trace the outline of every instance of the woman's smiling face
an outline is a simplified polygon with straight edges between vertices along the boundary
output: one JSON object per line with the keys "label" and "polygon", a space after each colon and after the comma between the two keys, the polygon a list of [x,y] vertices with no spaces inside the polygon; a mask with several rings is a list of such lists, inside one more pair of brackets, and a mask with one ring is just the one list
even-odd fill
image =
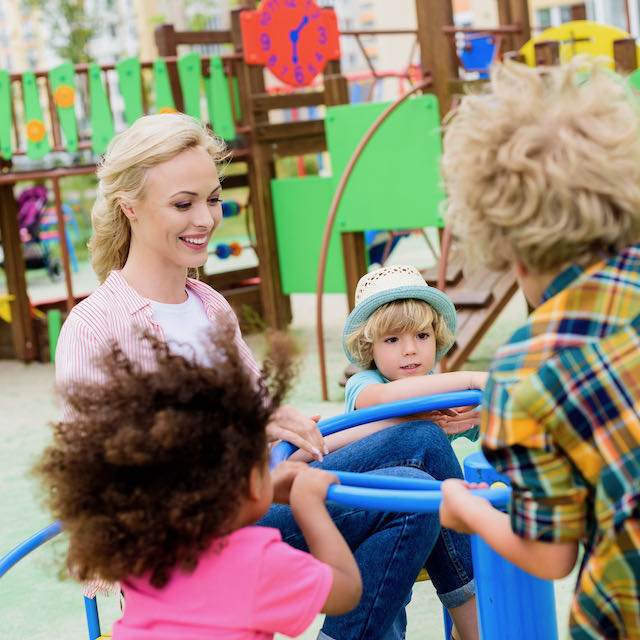
{"label": "woman's smiling face", "polygon": [[208,256],[207,247],[212,234],[222,219],[221,186],[215,163],[205,150],[197,147],[185,151],[168,161],[149,169],[146,175],[145,197],[131,206],[123,206],[123,210],[131,222],[132,235],[130,253],[137,252],[151,269],[181,269],[199,267],[205,264]]}

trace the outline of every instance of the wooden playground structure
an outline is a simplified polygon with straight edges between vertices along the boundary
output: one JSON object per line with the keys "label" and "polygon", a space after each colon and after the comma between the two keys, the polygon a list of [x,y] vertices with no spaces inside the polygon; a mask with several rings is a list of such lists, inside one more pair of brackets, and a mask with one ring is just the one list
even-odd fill
{"label": "wooden playground structure", "polygon": [[[59,230],[65,228],[60,180],[68,176],[94,173],[96,161],[115,132],[113,108],[118,90],[125,106],[123,118],[125,127],[143,114],[174,108],[204,119],[229,143],[234,170],[224,179],[223,187],[247,187],[255,232],[257,267],[200,276],[224,295],[237,310],[245,305],[255,309],[269,327],[285,328],[291,319],[290,292],[315,292],[315,272],[311,284],[287,281],[298,248],[317,271],[321,232],[337,182],[358,140],[351,146],[335,143],[353,128],[365,133],[382,109],[368,104],[347,106],[350,100],[348,78],[344,75],[339,59],[326,61],[321,83],[276,93],[269,91],[264,65],[249,64],[244,54],[241,15],[256,3],[244,0],[231,13],[230,29],[219,31],[176,31],[172,25],[158,25],[155,35],[160,57],[154,61],[123,60],[114,65],[61,65],[54,70],[9,74],[0,70],[0,229],[12,322],[0,321],[0,356],[28,361],[48,358],[48,344],[41,320],[35,319],[28,293],[14,186],[24,182],[43,181],[52,187]],[[454,28],[452,3],[439,0],[416,0],[417,29],[341,31],[340,38],[355,38],[365,56],[373,81],[382,77],[360,42],[363,36],[413,36],[419,61],[417,69],[409,64],[400,74],[410,84],[425,81],[424,95],[406,102],[415,111],[420,103],[436,121],[450,109],[453,97],[462,91],[461,64],[454,38],[480,32],[495,39],[498,55],[515,55],[531,39],[528,0],[501,0],[498,4],[499,25],[492,29]],[[449,368],[459,368],[517,289],[513,277],[476,274],[471,282],[463,277],[454,250],[449,261],[445,230],[439,270],[425,274],[430,283],[446,289],[459,310],[460,335],[448,359]],[[333,267],[335,290],[346,292],[351,306],[358,279],[368,268],[363,222],[346,213],[335,230]],[[276,162],[284,158],[323,153],[330,151],[334,176],[323,180],[313,175],[289,180],[276,178]],[[80,152],[91,159],[82,163],[21,171],[12,162],[21,155],[36,158],[62,152]],[[65,233],[58,233],[66,286],[66,298],[38,306],[43,313],[57,307],[65,314],[76,303]],[[386,216],[386,228],[408,229],[443,224],[435,210],[419,225],[415,219],[415,202],[404,207],[407,216]],[[614,46],[619,68],[628,71],[637,67],[635,46],[626,41]],[[202,44],[226,44],[231,52],[211,57],[191,52],[180,56],[178,48]],[[558,42],[535,44],[536,63],[551,63],[559,61]],[[283,121],[283,109],[313,113],[312,118]],[[320,218],[317,229],[312,222],[310,201],[316,202]],[[84,127],[73,115],[84,113]],[[293,224],[291,231],[283,233],[284,226]],[[313,250],[304,242],[315,242]]]}

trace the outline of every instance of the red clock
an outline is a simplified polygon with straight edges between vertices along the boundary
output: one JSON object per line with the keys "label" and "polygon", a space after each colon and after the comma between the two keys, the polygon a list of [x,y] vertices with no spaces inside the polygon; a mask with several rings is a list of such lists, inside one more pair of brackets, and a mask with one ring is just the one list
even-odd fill
{"label": "red clock", "polygon": [[269,68],[273,74],[287,84],[294,86],[308,85],[314,77],[323,71],[328,60],[336,60],[340,58],[339,38],[336,15],[333,9],[319,8],[313,0],[262,0],[255,11],[243,11],[240,16],[245,61],[249,64],[261,64]]}

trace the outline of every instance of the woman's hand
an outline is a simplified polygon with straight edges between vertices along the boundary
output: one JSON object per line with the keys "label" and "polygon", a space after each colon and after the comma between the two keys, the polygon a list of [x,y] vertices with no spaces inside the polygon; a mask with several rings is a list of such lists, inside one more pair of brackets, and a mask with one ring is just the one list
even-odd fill
{"label": "woman's hand", "polygon": [[267,426],[267,437],[270,442],[284,440],[307,452],[316,460],[322,462],[323,458],[329,451],[317,426],[320,415],[309,418],[289,405],[281,405],[272,415],[271,420]]}
{"label": "woman's hand", "polygon": [[492,508],[489,502],[483,498],[474,495],[468,490],[475,489],[489,488],[486,483],[468,483],[460,479],[450,478],[443,481],[441,487],[443,497],[439,509],[440,522],[442,526],[456,531],[460,533],[472,534],[477,533],[468,516],[474,512],[473,506],[482,503]]}
{"label": "woman's hand", "polygon": [[447,412],[442,412],[439,416],[435,416],[433,420],[447,435],[451,435],[461,433],[472,428],[480,423],[481,411],[472,406],[470,407],[462,407],[455,410],[451,410]]}
{"label": "woman's hand", "polygon": [[273,502],[281,504],[289,504],[289,499],[292,486],[294,481],[300,472],[308,468],[307,463],[301,462],[283,461],[272,470],[271,475],[273,490]]}

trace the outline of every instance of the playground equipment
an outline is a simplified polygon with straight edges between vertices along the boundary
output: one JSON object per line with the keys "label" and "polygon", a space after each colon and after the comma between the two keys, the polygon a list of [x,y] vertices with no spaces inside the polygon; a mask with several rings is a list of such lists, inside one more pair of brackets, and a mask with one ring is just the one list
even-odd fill
{"label": "playground equipment", "polygon": [[[327,60],[320,88],[303,89],[287,95],[269,95],[262,66],[251,66],[244,58],[239,14],[256,3],[243,0],[231,14],[231,29],[218,31],[178,32],[169,25],[160,25],[155,32],[160,58],[152,62],[130,58],[113,65],[61,65],[54,70],[17,74],[0,73],[0,147],[5,165],[25,155],[46,161],[51,153],[68,152],[79,155],[80,165],[67,166],[22,171],[11,166],[0,175],[0,231],[4,242],[8,292],[15,297],[11,303],[13,320],[10,327],[14,356],[27,361],[40,356],[28,298],[15,221],[16,209],[12,186],[23,180],[43,179],[52,183],[59,231],[64,229],[60,180],[69,175],[88,174],[94,172],[94,157],[103,151],[111,135],[144,113],[175,109],[199,116],[211,123],[215,132],[231,142],[232,160],[246,164],[246,173],[235,173],[225,178],[225,186],[249,186],[259,266],[202,277],[239,307],[247,304],[259,311],[268,326],[284,327],[290,321],[290,304],[282,286],[282,269],[276,237],[271,181],[274,177],[274,161],[278,158],[320,153],[326,149],[325,124],[317,107],[349,103],[349,89],[338,60]],[[422,73],[411,63],[400,73],[409,82],[430,72],[434,90],[445,111],[448,106],[448,83],[453,64],[444,73],[442,65],[447,42],[441,31],[442,25],[453,23],[450,3],[433,0],[416,2],[419,29],[346,31],[340,37],[350,37],[413,34],[419,45]],[[341,232],[345,286],[351,299],[358,279],[367,267],[363,231]],[[63,314],[77,302],[72,285],[69,250],[66,233],[58,233],[66,286],[66,299],[57,302]],[[178,44],[227,44],[234,52],[220,56],[177,55]],[[507,0],[501,10],[501,22],[518,21],[527,0]],[[311,111],[310,119],[284,123],[271,118],[270,113],[284,109]],[[121,113],[113,112],[114,96],[119,93],[125,110]],[[367,57],[367,63],[376,78],[384,77]]]}
{"label": "playground equipment", "polygon": [[[554,597],[552,583],[534,577],[510,564],[473,536],[472,547],[481,637],[485,640],[504,638],[507,629],[510,636],[525,640],[557,640],[557,635]],[[327,496],[329,501],[363,508],[403,512],[437,512],[441,499],[440,482],[345,472],[334,472],[342,484],[330,486]],[[318,425],[324,435],[362,424],[391,417],[402,416],[439,409],[479,404],[482,393],[476,390],[433,395],[389,403],[356,411],[320,421]],[[32,551],[61,532],[61,524],[57,522],[44,528],[17,546],[0,560],[0,578],[12,567]],[[505,479],[493,470],[481,454],[472,454],[465,462],[465,476],[469,481],[493,483]],[[109,637],[101,635],[96,599],[84,598],[90,640]],[[476,494],[486,498],[496,507],[503,509],[509,500],[510,488],[473,490]],[[284,441],[273,449],[271,457],[272,468],[291,454],[296,448]],[[450,638],[450,627],[445,627],[446,637]]]}
{"label": "playground equipment", "polygon": [[[477,536],[472,535],[472,551],[480,634],[482,640],[497,640],[508,636],[524,640],[558,640],[553,583],[533,576],[515,566],[496,553]],[[436,512],[442,499],[439,481],[411,479],[333,471],[342,484],[330,486],[326,499],[340,504],[370,509],[404,512]],[[320,421],[318,427],[324,436],[359,425],[391,417],[411,415],[420,412],[481,403],[481,391],[463,391],[397,401],[362,409]],[[504,485],[508,480],[499,474],[488,464],[482,452],[467,457],[464,464],[465,478],[469,481]],[[499,508],[504,508],[509,500],[510,488],[473,490]],[[281,442],[272,450],[270,467],[274,467],[297,449],[289,443]],[[450,628],[446,628],[446,638],[450,638]]]}
{"label": "playground equipment", "polygon": [[[315,230],[305,226],[293,244],[294,233],[286,231],[290,222],[315,224],[324,219],[339,177],[359,139],[340,142],[340,132],[359,131],[362,136],[384,107],[361,103],[347,108],[350,97],[348,80],[341,72],[340,61],[327,59],[321,83],[286,93],[273,94],[265,79],[264,65],[254,65],[245,58],[240,15],[256,3],[243,0],[231,14],[231,29],[218,31],[182,32],[163,24],[155,30],[160,57],[152,62],[130,58],[113,65],[60,65],[53,70],[16,74],[0,73],[0,150],[4,163],[15,163],[0,175],[0,224],[13,320],[10,327],[0,323],[0,331],[11,331],[12,357],[29,360],[42,356],[31,316],[17,226],[13,186],[24,180],[42,179],[52,184],[67,298],[56,303],[64,314],[78,301],[72,285],[72,247],[66,232],[60,181],[67,176],[94,172],[94,156],[101,154],[112,133],[128,125],[143,113],[179,109],[208,121],[216,132],[230,142],[231,160],[241,168],[225,177],[225,187],[250,188],[250,211],[254,223],[257,267],[232,269],[223,273],[201,275],[202,279],[223,293],[237,309],[245,305],[255,308],[268,326],[285,327],[291,318],[288,293],[313,290],[315,275],[303,263],[318,264],[320,247],[307,245]],[[389,73],[377,70],[360,37],[412,36],[416,39],[405,68],[392,74],[401,82],[414,83],[430,77],[421,90],[434,93],[437,112],[443,115],[460,85],[459,65],[453,41],[456,33],[473,40],[473,29],[454,27],[451,4],[437,0],[416,1],[417,29],[344,31],[340,38],[356,38],[365,56],[371,77],[377,82]],[[405,230],[425,226],[424,220],[407,222],[388,215],[388,205],[379,197],[377,212],[365,226],[353,216],[359,190],[351,191],[360,178],[354,177],[344,196],[336,230],[330,251],[327,283],[347,293],[351,306],[357,282],[368,266],[364,232],[371,229]],[[471,319],[467,330],[462,331],[450,357],[451,366],[460,366],[515,289],[510,282],[471,288],[460,275],[451,296],[458,299],[464,324],[465,314]],[[506,0],[497,4],[501,26],[481,32],[494,39],[494,53],[521,48],[529,39],[527,0]],[[324,153],[328,148],[334,162],[333,176],[306,176],[302,185],[275,180],[275,162],[282,158]],[[67,166],[19,171],[17,160],[23,156],[44,160],[62,152],[76,153],[82,164]],[[194,52],[178,56],[178,45],[223,44],[234,51],[220,56],[200,56]],[[379,160],[370,147],[360,162],[379,167]],[[297,113],[298,121],[282,122],[282,110]],[[125,109],[117,113],[114,97],[118,92]],[[414,187],[407,172],[405,187],[399,187],[405,194]],[[420,212],[419,206],[401,207],[403,213]],[[402,168],[402,162],[385,162],[385,171],[393,164]],[[299,202],[305,201],[305,216],[300,215]],[[410,118],[396,113],[405,126]],[[291,269],[290,259],[302,261]],[[429,160],[437,160],[437,150]]]}

